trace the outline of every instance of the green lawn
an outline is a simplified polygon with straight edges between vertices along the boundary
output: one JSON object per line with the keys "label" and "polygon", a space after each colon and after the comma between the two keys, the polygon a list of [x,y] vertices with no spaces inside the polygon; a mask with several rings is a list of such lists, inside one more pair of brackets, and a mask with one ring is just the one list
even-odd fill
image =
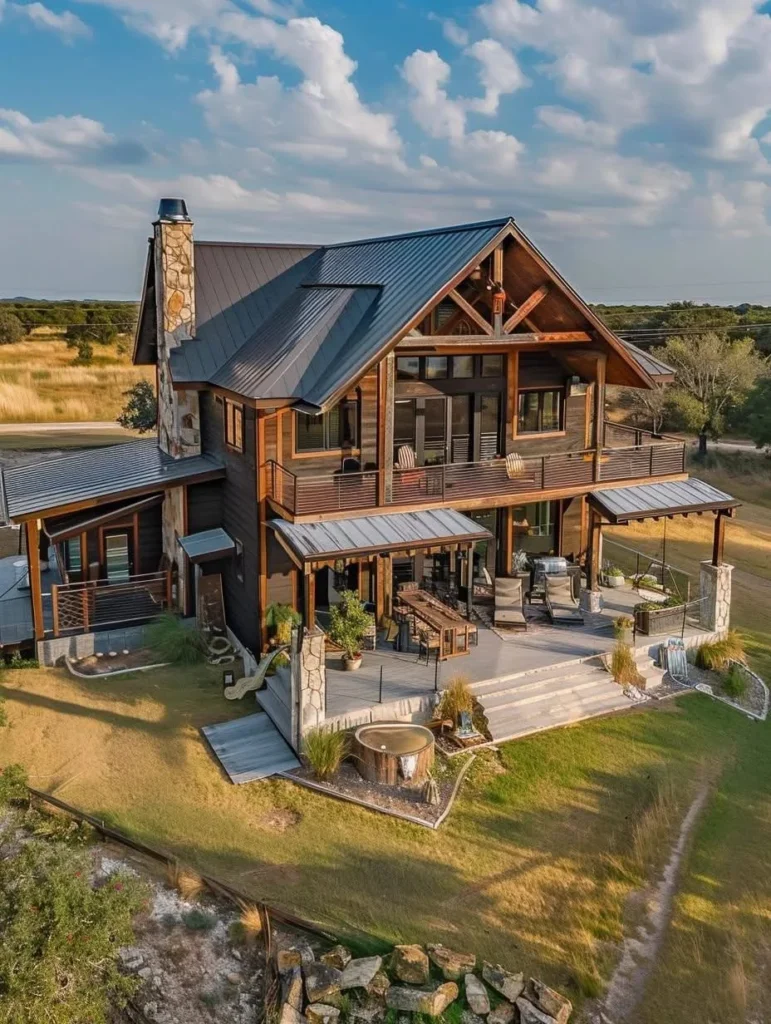
{"label": "green lawn", "polygon": [[[351,935],[363,930],[377,940],[442,941],[535,973],[573,994],[592,994],[617,960],[627,896],[664,864],[682,813],[704,778],[715,778],[714,790],[689,857],[661,972],[640,1022],[697,1020],[704,1007],[721,1007],[711,1018],[726,1024],[743,1019],[733,997],[723,1000],[725,978],[737,958],[748,978],[757,977],[765,952],[756,935],[770,939],[771,885],[762,869],[771,849],[771,760],[768,756],[769,729],[699,695],[683,697],[656,711],[635,712],[509,744],[474,768],[448,821],[437,833],[329,800],[279,780],[235,788],[225,780],[197,731],[200,725],[254,709],[248,701],[234,709],[222,700],[219,671],[179,669],[104,681],[76,681],[57,669],[7,671],[0,686],[12,726],[0,733],[0,762],[24,761],[34,784],[263,898]],[[656,811],[658,791],[672,787],[678,812],[665,820]]]}

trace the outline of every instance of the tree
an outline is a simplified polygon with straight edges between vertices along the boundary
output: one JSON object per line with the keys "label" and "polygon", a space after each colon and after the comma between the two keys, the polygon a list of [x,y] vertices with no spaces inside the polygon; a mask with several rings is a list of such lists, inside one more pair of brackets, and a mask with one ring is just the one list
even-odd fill
{"label": "tree", "polygon": [[633,413],[635,420],[640,422],[655,434],[660,433],[664,425],[670,401],[667,385],[656,384],[653,389],[628,389],[626,400]]}
{"label": "tree", "polygon": [[748,397],[743,409],[742,422],[750,437],[758,448],[771,449],[771,378],[765,376],[757,382]]}
{"label": "tree", "polygon": [[19,341],[25,336],[26,331],[20,319],[12,313],[4,311],[0,311],[0,344],[11,344]]}
{"label": "tree", "polygon": [[154,391],[150,383],[144,380],[138,382],[124,393],[127,401],[117,419],[118,424],[128,429],[134,429],[141,433],[149,432],[155,429],[157,420],[157,403]]}
{"label": "tree", "polygon": [[661,351],[661,358],[675,370],[676,380],[670,391],[672,402],[682,414],[688,426],[697,430],[699,437],[699,456],[707,455],[707,437],[717,437],[723,428],[727,409],[743,402],[759,378],[768,371],[767,364],[757,351],[751,338],[743,338],[732,341],[713,333],[670,338]]}

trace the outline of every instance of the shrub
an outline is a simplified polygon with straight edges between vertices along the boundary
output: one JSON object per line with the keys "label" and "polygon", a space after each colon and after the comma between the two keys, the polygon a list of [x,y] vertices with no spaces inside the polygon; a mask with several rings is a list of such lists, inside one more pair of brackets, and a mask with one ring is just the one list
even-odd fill
{"label": "shrub", "polygon": [[605,570],[605,575],[611,577],[621,577],[623,578],[625,574],[621,568],[616,566],[611,566]]}
{"label": "shrub", "polygon": [[243,909],[238,922],[245,940],[251,941],[261,934],[263,925],[262,916],[258,907],[254,905],[248,905]]}
{"label": "shrub", "polygon": [[638,686],[643,683],[643,679],[639,672],[632,648],[625,644],[618,642],[615,646],[611,656],[610,670],[615,681],[621,685],[631,685]]}
{"label": "shrub", "polygon": [[118,424],[128,429],[135,429],[141,434],[155,430],[157,419],[157,403],[153,386],[147,381],[141,380],[122,393],[127,400],[117,418]]}
{"label": "shrub", "polygon": [[667,608],[681,607],[684,603],[683,600],[675,595],[669,595],[662,601],[655,601],[641,602],[635,605],[634,611],[654,611]]}
{"label": "shrub", "polygon": [[705,643],[698,648],[696,654],[696,666],[706,670],[724,670],[730,660],[740,661],[744,659],[745,650],[743,638],[736,630],[729,630],[722,639]]}
{"label": "shrub", "polygon": [[28,797],[27,787],[29,782],[26,770],[20,764],[10,764],[0,771],[0,807],[13,803],[21,803],[26,801]]}
{"label": "shrub", "polygon": [[37,838],[80,846],[86,845],[95,839],[95,830],[87,823],[73,819],[62,813],[44,813],[30,808],[25,817],[24,824],[28,831]]}
{"label": "shrub", "polygon": [[738,701],[746,695],[748,688],[748,681],[746,676],[737,664],[732,664],[722,679],[722,689],[725,696]]}
{"label": "shrub", "polygon": [[11,344],[19,341],[26,335],[26,330],[20,319],[15,314],[0,309],[0,345]]}
{"label": "shrub", "polygon": [[347,658],[352,659],[360,656],[362,641],[364,637],[374,624],[374,617],[369,613],[365,611],[363,604],[355,592],[343,589],[340,593],[340,603],[332,608],[330,614],[330,624],[328,634],[333,643],[342,649]]}
{"label": "shrub", "polygon": [[273,635],[277,644],[281,646],[288,645],[291,641],[292,628],[301,624],[303,618],[289,605],[274,602],[269,605],[266,611],[266,623],[269,629],[273,631]]}
{"label": "shrub", "polygon": [[215,926],[217,922],[217,918],[212,914],[198,908],[194,908],[182,915],[182,922],[190,931],[211,931]]}
{"label": "shrub", "polygon": [[319,728],[311,731],[305,736],[303,744],[303,752],[316,778],[324,782],[333,777],[337,772],[347,753],[348,739],[344,732],[326,730]]}
{"label": "shrub", "polygon": [[470,686],[470,680],[465,675],[459,675],[454,677],[449,681],[448,686],[442,693],[437,710],[437,716],[443,719],[451,719],[457,726],[461,712],[473,712],[474,699]]}
{"label": "shrub", "polygon": [[203,662],[206,658],[208,650],[205,638],[198,629],[187,627],[178,616],[171,612],[166,612],[157,618],[148,628],[148,644],[164,662],[183,665],[190,665]]}
{"label": "shrub", "polygon": [[138,980],[125,976],[119,968],[118,950],[133,943],[132,919],[147,897],[147,890],[136,878],[114,875],[97,888],[91,885],[89,856],[62,845],[30,841],[13,857],[0,861],[0,986],[2,997],[1,1019],[16,1024],[29,1024],[46,1021],[50,1024],[72,1024],[77,1020],[105,1024],[115,1008],[122,1007],[138,987]]}
{"label": "shrub", "polygon": [[169,881],[185,900],[190,901],[197,899],[206,886],[201,876],[191,869],[177,863],[169,864],[167,872]]}
{"label": "shrub", "polygon": [[628,616],[623,615],[616,618],[613,623],[614,635],[617,639],[626,631],[634,629],[634,619]]}

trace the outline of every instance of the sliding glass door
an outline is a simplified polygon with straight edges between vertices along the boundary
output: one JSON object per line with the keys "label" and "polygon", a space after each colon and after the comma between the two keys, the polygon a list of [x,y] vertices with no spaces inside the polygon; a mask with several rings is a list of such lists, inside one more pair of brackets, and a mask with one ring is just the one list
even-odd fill
{"label": "sliding glass door", "polygon": [[394,414],[394,457],[397,461],[399,449],[404,446],[413,448],[418,466],[452,462],[459,463],[491,459],[499,453],[501,395],[495,394],[465,394],[396,400]]}

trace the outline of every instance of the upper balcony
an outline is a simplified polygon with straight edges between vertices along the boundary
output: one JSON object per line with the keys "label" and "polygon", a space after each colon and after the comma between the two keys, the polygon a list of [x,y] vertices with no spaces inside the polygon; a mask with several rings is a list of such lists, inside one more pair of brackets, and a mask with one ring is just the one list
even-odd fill
{"label": "upper balcony", "polygon": [[[467,503],[487,499],[497,504],[505,504],[507,498],[560,490],[588,488],[599,483],[677,475],[685,471],[685,441],[608,423],[606,429],[606,446],[597,460],[594,449],[524,458],[522,471],[514,477],[508,476],[505,459],[497,458],[474,462],[436,464],[408,469],[393,467],[391,493],[383,505],[395,509],[425,504],[449,504],[461,508]],[[294,516],[369,510],[377,507],[382,470],[359,472],[298,476],[273,461],[268,464],[268,495],[277,506]]]}

